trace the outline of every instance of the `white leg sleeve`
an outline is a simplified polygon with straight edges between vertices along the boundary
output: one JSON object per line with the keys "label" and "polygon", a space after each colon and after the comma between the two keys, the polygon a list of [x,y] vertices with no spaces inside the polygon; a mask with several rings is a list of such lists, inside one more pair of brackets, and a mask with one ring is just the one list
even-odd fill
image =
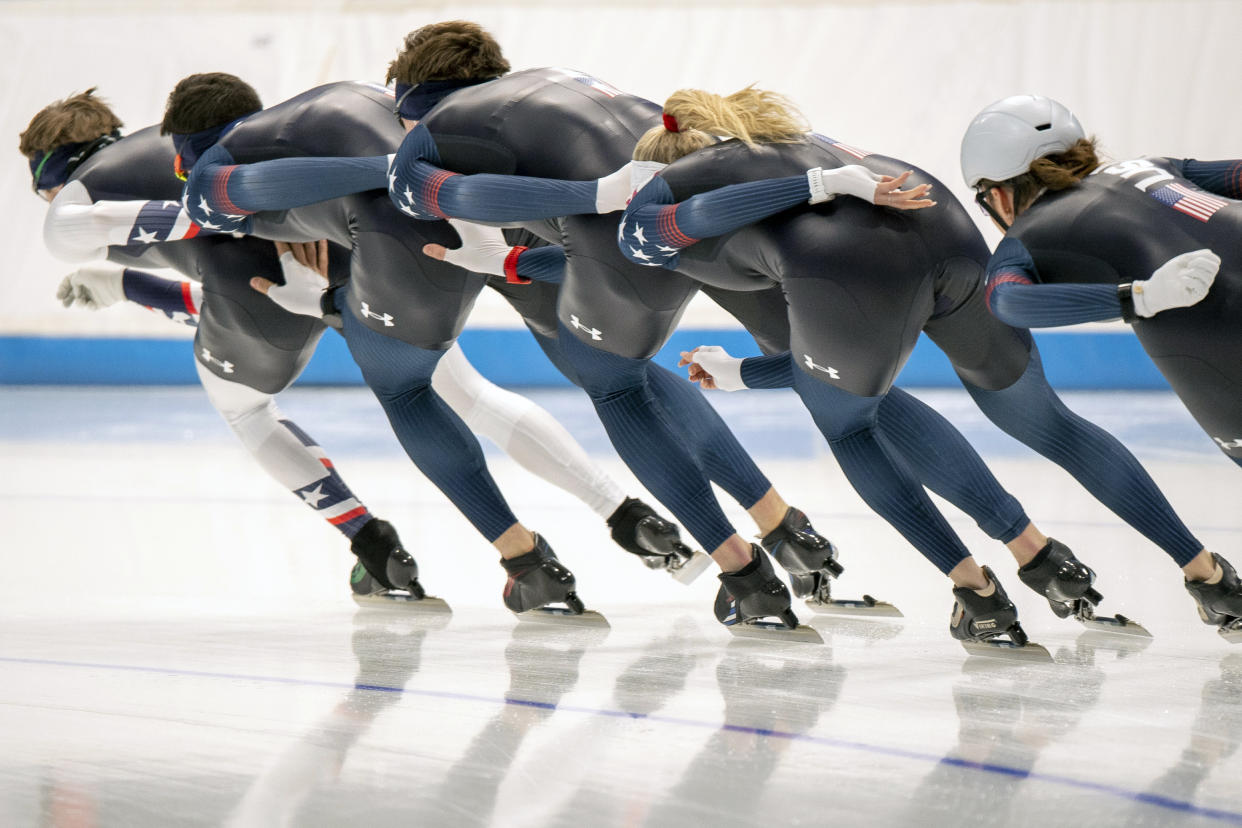
{"label": "white leg sleeve", "polygon": [[284,417],[277,407],[273,396],[241,384],[225,380],[205,369],[199,361],[195,360],[200,380],[212,405],[223,417],[247,449],[265,470],[288,490],[295,491],[330,474],[317,454],[279,421]]}
{"label": "white leg sleeve", "polygon": [[524,397],[496,386],[480,375],[468,361],[458,346],[454,345],[438,363],[432,378],[432,387],[475,433],[491,440],[524,468],[580,499],[601,517],[608,518],[624,500],[626,496],[618,484],[593,463],[578,443],[548,412]]}

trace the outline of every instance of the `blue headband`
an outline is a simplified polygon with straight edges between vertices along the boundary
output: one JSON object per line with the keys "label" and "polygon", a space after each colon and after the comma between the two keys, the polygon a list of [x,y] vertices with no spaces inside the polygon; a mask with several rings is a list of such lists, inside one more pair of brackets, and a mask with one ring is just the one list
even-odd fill
{"label": "blue headband", "polygon": [[83,161],[97,150],[120,139],[120,132],[115,129],[112,133],[90,141],[73,143],[60,146],[44,154],[42,158],[30,161],[33,189],[37,192],[43,190],[50,190],[67,182],[69,177]]}
{"label": "blue headband", "polygon": [[224,134],[243,120],[253,114],[252,112],[225,124],[190,134],[172,134],[173,147],[179,157],[179,169],[186,172],[190,171],[201,155],[222,138]]}
{"label": "blue headband", "polygon": [[424,81],[413,85],[396,82],[395,87],[396,102],[394,113],[407,120],[418,121],[444,98],[453,92],[463,88],[493,80],[495,78],[473,78],[471,79],[441,80]]}

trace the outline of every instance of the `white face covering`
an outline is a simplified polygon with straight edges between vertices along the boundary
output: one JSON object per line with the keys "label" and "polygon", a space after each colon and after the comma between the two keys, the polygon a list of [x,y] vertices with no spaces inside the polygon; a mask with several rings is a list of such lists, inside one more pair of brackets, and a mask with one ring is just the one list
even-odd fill
{"label": "white face covering", "polygon": [[660,171],[668,164],[652,161],[633,161],[629,164],[630,172],[631,196],[638,192]]}

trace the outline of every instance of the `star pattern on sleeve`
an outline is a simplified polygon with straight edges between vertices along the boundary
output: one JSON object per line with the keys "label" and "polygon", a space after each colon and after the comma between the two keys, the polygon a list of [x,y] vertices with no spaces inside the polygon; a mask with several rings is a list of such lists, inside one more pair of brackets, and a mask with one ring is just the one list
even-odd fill
{"label": "star pattern on sleeve", "polygon": [[[641,219],[634,218],[628,221],[623,221],[619,229],[618,240],[623,246],[628,258],[636,264],[655,267],[668,265],[676,259],[680,249],[663,243],[668,240],[658,237],[658,231],[654,238],[649,235],[654,231],[650,224],[644,225]],[[629,241],[637,242],[637,247]]]}

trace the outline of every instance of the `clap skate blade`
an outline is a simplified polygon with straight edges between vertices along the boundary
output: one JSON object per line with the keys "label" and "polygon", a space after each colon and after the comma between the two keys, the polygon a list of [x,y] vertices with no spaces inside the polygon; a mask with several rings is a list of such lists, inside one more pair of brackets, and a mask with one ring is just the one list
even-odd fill
{"label": "clap skate blade", "polygon": [[1242,617],[1234,618],[1222,625],[1218,629],[1218,633],[1229,642],[1235,644],[1242,644]]}
{"label": "clap skate blade", "polygon": [[795,628],[781,622],[757,619],[725,626],[737,638],[758,639],[795,643],[824,644],[824,640],[818,631],[807,625],[798,624]]}
{"label": "clap skate blade", "polygon": [[606,618],[598,612],[584,609],[584,605],[576,594],[571,592],[564,599],[565,606],[546,605],[513,614],[522,621],[539,622],[589,627],[610,627]]}
{"label": "clap skate blade", "polygon": [[968,654],[978,656],[1035,662],[1053,662],[1052,657],[1046,648],[1039,644],[1030,642],[1020,625],[1015,624],[1003,633],[984,639],[962,640],[961,644]]}
{"label": "clap skate blade", "polygon": [[1146,638],[1152,638],[1151,633],[1139,623],[1121,614],[1113,616],[1095,616],[1095,607],[1103,598],[1095,589],[1088,589],[1083,598],[1075,600],[1072,612],[1074,616],[1086,629],[1099,632]]}
{"label": "clap skate blade", "polygon": [[396,609],[403,611],[431,614],[451,614],[451,607],[443,599],[428,595],[418,597],[405,590],[380,590],[382,591],[365,594],[352,594],[355,603],[363,608]]}
{"label": "clap skate blade", "polygon": [[831,582],[829,578],[817,573],[817,584],[813,595],[804,602],[807,608],[817,613],[835,615],[883,617],[904,617],[902,612],[891,603],[880,601],[865,593],[861,599],[832,599],[831,594]]}
{"label": "clap skate blade", "polygon": [[677,556],[675,560],[669,562],[667,569],[674,580],[686,585],[690,584],[706,571],[713,563],[712,559],[705,553],[699,550],[692,551],[686,546],[688,557]]}

